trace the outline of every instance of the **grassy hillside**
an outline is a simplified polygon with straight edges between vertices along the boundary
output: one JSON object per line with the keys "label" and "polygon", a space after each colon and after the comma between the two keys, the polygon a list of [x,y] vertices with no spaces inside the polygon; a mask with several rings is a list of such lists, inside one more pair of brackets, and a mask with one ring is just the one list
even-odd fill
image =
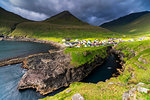
{"label": "grassy hillside", "polygon": [[[125,65],[125,70],[119,77],[113,78],[110,79],[105,82],[100,82],[96,84],[90,83],[74,82],[76,83],[71,84],[69,88],[68,88],[62,92],[59,93],[54,96],[49,97],[42,99],[45,100],[71,100],[71,98],[74,94],[79,93],[86,99],[84,100],[122,100],[122,97],[123,93],[129,90],[134,88],[139,82],[141,82],[145,83],[145,85],[141,87],[144,87],[148,89],[150,89],[150,82],[149,78],[150,72],[150,40],[144,40],[146,41],[125,42],[117,45],[116,49],[121,50],[122,50],[123,53],[125,53],[128,60],[127,61],[125,57],[126,62]],[[137,98],[139,100],[149,100],[150,98],[150,92],[149,94],[138,92],[136,92]],[[131,52],[133,52],[137,55],[129,60]],[[71,88],[71,92],[67,93],[64,92]],[[138,59],[140,58],[141,60]]]}
{"label": "grassy hillside", "polygon": [[67,25],[88,25],[88,23],[83,22],[73,15],[68,11],[64,11],[56,15],[51,17],[51,18],[46,19],[44,22],[48,22],[52,24],[56,24]]}
{"label": "grassy hillside", "polygon": [[12,32],[15,27],[15,25],[16,25],[21,22],[26,21],[27,21],[27,20],[17,15],[7,11],[2,8],[0,8],[0,34],[7,34],[11,33],[11,30]]}
{"label": "grassy hillside", "polygon": [[64,38],[70,38],[74,39],[79,38],[95,38],[100,37],[98,38],[106,37],[107,35],[111,36],[113,32],[110,31],[106,29],[96,26],[89,25],[88,23],[83,22],[77,18],[67,11],[65,11],[61,13],[50,18],[45,20],[46,21],[34,22],[25,22],[18,25],[17,26],[15,30],[10,34],[8,35],[15,36],[19,36],[32,37],[42,39],[46,39],[50,40],[57,41],[57,42]]}
{"label": "grassy hillside", "polygon": [[9,36],[20,37],[30,37],[47,40],[56,41],[56,42],[60,41],[64,38],[70,38],[74,39],[79,38],[79,39],[96,38],[101,38],[109,36],[111,36],[113,32],[110,31],[106,29],[96,26],[89,25],[88,23],[83,22],[69,12],[67,11],[62,12],[43,21],[30,21],[23,18],[17,15],[0,8],[0,34],[4,34]]}
{"label": "grassy hillside", "polygon": [[87,25],[81,25],[83,26],[77,25],[65,25],[53,24],[46,22],[25,22],[20,24],[19,24],[14,32],[9,35],[14,36],[23,36],[30,37],[41,38],[41,39],[43,38],[48,39],[55,38],[55,39],[57,38],[58,40],[64,38],[74,38],[72,39],[81,38],[93,38],[102,37],[104,33],[108,33],[105,35],[109,34],[108,35],[112,33],[112,32],[106,29],[95,26]]}
{"label": "grassy hillside", "polygon": [[150,12],[146,11],[147,12],[134,13],[120,18],[110,22],[106,23],[100,26],[106,28],[112,31],[122,33],[128,33],[126,34],[130,33],[134,34],[134,33],[139,35],[144,33],[146,36],[149,32],[150,34]]}
{"label": "grassy hillside", "polygon": [[[112,22],[108,25],[110,27],[106,27],[107,29],[101,27],[89,25],[88,23],[83,22],[69,12],[67,11],[62,12],[43,21],[36,22],[27,20],[17,15],[0,8],[0,34],[5,34],[10,36],[27,37],[31,37],[41,39],[54,41],[58,42],[62,40],[64,38],[68,38],[77,39],[75,38],[82,39],[103,39],[107,37],[124,38],[133,38],[145,36],[150,36],[150,30],[149,19],[150,13],[148,12],[137,13],[129,15],[130,16],[123,17],[117,20]],[[105,24],[101,26],[107,26],[107,24]],[[119,33],[111,32],[115,31]],[[131,33],[137,33],[135,34],[129,34]],[[108,30],[109,29],[113,30],[112,31]]]}

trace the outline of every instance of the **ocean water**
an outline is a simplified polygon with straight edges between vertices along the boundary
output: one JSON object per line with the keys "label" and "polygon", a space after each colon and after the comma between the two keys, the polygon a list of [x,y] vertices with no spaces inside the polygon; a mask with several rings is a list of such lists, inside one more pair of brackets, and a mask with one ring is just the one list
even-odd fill
{"label": "ocean water", "polygon": [[111,55],[107,57],[107,58],[102,65],[97,67],[97,68],[93,70],[91,74],[89,74],[86,78],[82,80],[82,82],[91,83],[98,83],[100,81],[106,81],[106,80],[111,78],[113,74],[117,72],[116,68],[120,68],[122,66],[120,64],[115,61],[118,60],[116,56],[113,54],[111,54]]}
{"label": "ocean water", "polygon": [[11,58],[21,56],[26,56],[32,54],[47,52],[48,52],[48,50],[56,48],[54,47],[49,44],[36,43],[30,42],[14,41],[0,41],[0,60],[8,59]]}
{"label": "ocean water", "polygon": [[21,91],[17,89],[17,87],[18,83],[24,74],[27,70],[22,68],[21,69],[21,64],[15,64],[17,65],[12,65],[1,67],[0,68],[0,100],[37,100],[43,98],[47,96],[52,96],[56,94],[57,93],[58,93],[63,90],[63,88],[59,90],[49,94],[45,96],[40,95],[39,93],[32,89],[21,90]]}
{"label": "ocean water", "polygon": [[[16,65],[12,65],[0,67],[0,100],[37,100],[41,98],[43,98],[47,96],[51,96],[63,90],[63,89],[56,91],[45,96],[43,96],[38,93],[34,90],[32,89],[28,89],[19,91],[17,88],[17,86],[20,80],[24,74],[27,70],[22,68],[21,67],[22,64],[14,64]],[[0,41],[0,60],[8,59],[16,57],[20,57],[26,56],[32,54],[40,53],[44,53],[48,52],[48,50],[56,48],[48,44],[35,43],[31,42],[26,42],[8,41]]]}

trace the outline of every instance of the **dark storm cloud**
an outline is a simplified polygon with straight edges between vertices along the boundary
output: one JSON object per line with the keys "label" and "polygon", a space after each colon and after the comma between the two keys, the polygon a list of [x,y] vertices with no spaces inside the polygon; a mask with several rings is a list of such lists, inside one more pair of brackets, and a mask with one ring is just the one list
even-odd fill
{"label": "dark storm cloud", "polygon": [[150,0],[141,0],[141,3],[144,8],[150,9]]}
{"label": "dark storm cloud", "polygon": [[[12,5],[12,9],[14,9],[13,11],[18,13],[23,16],[30,19],[39,20],[44,19],[48,17],[52,16],[62,11],[67,10],[68,10],[73,14],[82,20],[91,23],[89,24],[98,25],[104,22],[112,20],[121,16],[123,16],[132,12],[142,11],[146,9],[144,8],[149,6],[146,5],[150,4],[150,1],[148,0],[7,0],[8,2],[4,2],[7,4],[8,3]],[[6,1],[6,0],[2,0],[2,1]]]}

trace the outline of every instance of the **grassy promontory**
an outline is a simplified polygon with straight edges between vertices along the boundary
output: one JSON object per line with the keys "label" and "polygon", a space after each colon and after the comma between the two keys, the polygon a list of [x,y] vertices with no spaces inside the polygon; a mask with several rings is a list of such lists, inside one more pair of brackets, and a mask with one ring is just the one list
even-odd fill
{"label": "grassy promontory", "polygon": [[71,65],[75,66],[76,67],[80,66],[86,63],[90,63],[94,61],[94,58],[98,57],[102,57],[100,58],[105,59],[107,55],[107,50],[108,48],[104,46],[99,46],[101,47],[94,47],[90,48],[92,47],[89,47],[85,48],[87,47],[77,48],[68,48],[63,52],[68,53],[70,53],[72,58]]}
{"label": "grassy promontory", "polygon": [[[71,100],[71,98],[74,94],[79,93],[86,99],[84,100],[122,100],[122,97],[123,93],[133,88],[140,82],[145,83],[144,87],[148,89],[150,89],[150,80],[149,76],[150,72],[150,40],[146,40],[144,41],[126,42],[119,44],[118,45],[116,48],[117,50],[121,50],[126,56],[127,57],[123,60],[126,60],[126,62],[124,66],[124,72],[121,73],[121,75],[115,78],[110,78],[112,79],[105,81],[107,82],[100,82],[96,84],[90,83],[74,82],[76,83],[71,84],[69,88],[68,88],[62,92],[59,93],[54,96],[49,97],[42,99],[45,100]],[[136,94],[136,98],[140,100],[149,100],[150,98],[150,94],[142,93],[141,92],[137,92]],[[65,91],[69,90],[67,89],[71,89],[71,92],[67,93]],[[134,57],[130,56],[133,55],[130,53],[134,53],[135,55]]]}

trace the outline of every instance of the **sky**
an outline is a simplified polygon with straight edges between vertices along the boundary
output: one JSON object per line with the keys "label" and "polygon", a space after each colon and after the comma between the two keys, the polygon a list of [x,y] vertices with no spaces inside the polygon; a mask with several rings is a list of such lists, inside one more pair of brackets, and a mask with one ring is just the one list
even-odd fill
{"label": "sky", "polygon": [[0,7],[17,14],[25,18],[32,20],[39,21],[44,20],[61,12],[66,10],[71,12],[74,15],[80,19],[93,25],[99,25],[106,22],[113,20],[122,16],[124,16],[131,13],[145,11],[149,11],[150,9],[150,0],[0,0]]}

